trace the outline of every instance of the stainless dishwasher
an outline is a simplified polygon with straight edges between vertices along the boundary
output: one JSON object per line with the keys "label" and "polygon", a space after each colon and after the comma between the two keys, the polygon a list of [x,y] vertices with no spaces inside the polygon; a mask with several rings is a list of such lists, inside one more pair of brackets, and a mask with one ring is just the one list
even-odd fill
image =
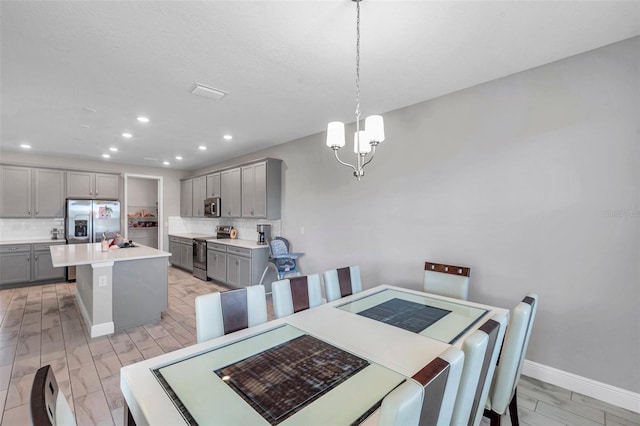
{"label": "stainless dishwasher", "polygon": [[207,281],[210,279],[207,276],[207,244],[205,239],[201,239],[195,238],[193,241],[193,276],[202,280]]}

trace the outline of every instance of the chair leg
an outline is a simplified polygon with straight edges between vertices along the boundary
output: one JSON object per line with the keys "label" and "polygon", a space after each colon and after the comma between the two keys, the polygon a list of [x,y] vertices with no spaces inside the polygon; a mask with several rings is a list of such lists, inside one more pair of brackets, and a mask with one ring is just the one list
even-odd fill
{"label": "chair leg", "polygon": [[491,410],[484,409],[484,416],[489,418],[490,420],[490,426],[500,426],[501,424],[501,415]]}
{"label": "chair leg", "polygon": [[519,426],[518,412],[517,403],[517,388],[516,388],[512,399],[509,405],[509,410],[512,426]]}

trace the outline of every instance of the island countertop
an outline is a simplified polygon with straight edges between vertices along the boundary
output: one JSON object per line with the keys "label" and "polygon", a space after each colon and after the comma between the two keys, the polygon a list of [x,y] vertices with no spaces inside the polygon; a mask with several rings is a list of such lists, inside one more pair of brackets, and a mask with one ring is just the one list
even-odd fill
{"label": "island countertop", "polygon": [[55,267],[60,267],[112,262],[157,258],[162,257],[170,257],[171,253],[161,251],[150,247],[139,245],[128,248],[111,248],[106,252],[101,252],[101,243],[91,243],[87,244],[51,245],[50,250],[52,257],[52,265]]}

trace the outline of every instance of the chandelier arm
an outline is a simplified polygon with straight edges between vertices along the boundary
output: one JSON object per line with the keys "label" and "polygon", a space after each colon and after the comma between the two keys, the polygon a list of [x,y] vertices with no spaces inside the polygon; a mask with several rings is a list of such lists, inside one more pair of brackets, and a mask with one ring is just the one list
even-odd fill
{"label": "chandelier arm", "polygon": [[373,160],[376,150],[376,145],[372,145],[372,148],[371,155],[367,161],[362,165],[363,168]]}
{"label": "chandelier arm", "polygon": [[340,159],[338,155],[338,149],[334,149],[334,152],[336,160],[341,164],[345,166],[350,167],[353,169],[354,173],[357,173],[357,168],[351,164],[345,162]]}

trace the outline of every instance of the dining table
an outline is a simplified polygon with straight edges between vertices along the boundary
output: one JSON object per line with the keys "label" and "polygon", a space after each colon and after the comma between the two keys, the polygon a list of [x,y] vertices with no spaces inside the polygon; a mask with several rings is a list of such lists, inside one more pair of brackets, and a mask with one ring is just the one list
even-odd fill
{"label": "dining table", "polygon": [[123,367],[120,384],[125,401],[125,423],[141,425],[218,424],[232,425],[357,424],[376,424],[383,398],[404,381],[411,380],[429,364],[451,346],[460,348],[466,337],[485,324],[495,315],[508,315],[508,310],[390,285],[381,285],[319,306]]}

